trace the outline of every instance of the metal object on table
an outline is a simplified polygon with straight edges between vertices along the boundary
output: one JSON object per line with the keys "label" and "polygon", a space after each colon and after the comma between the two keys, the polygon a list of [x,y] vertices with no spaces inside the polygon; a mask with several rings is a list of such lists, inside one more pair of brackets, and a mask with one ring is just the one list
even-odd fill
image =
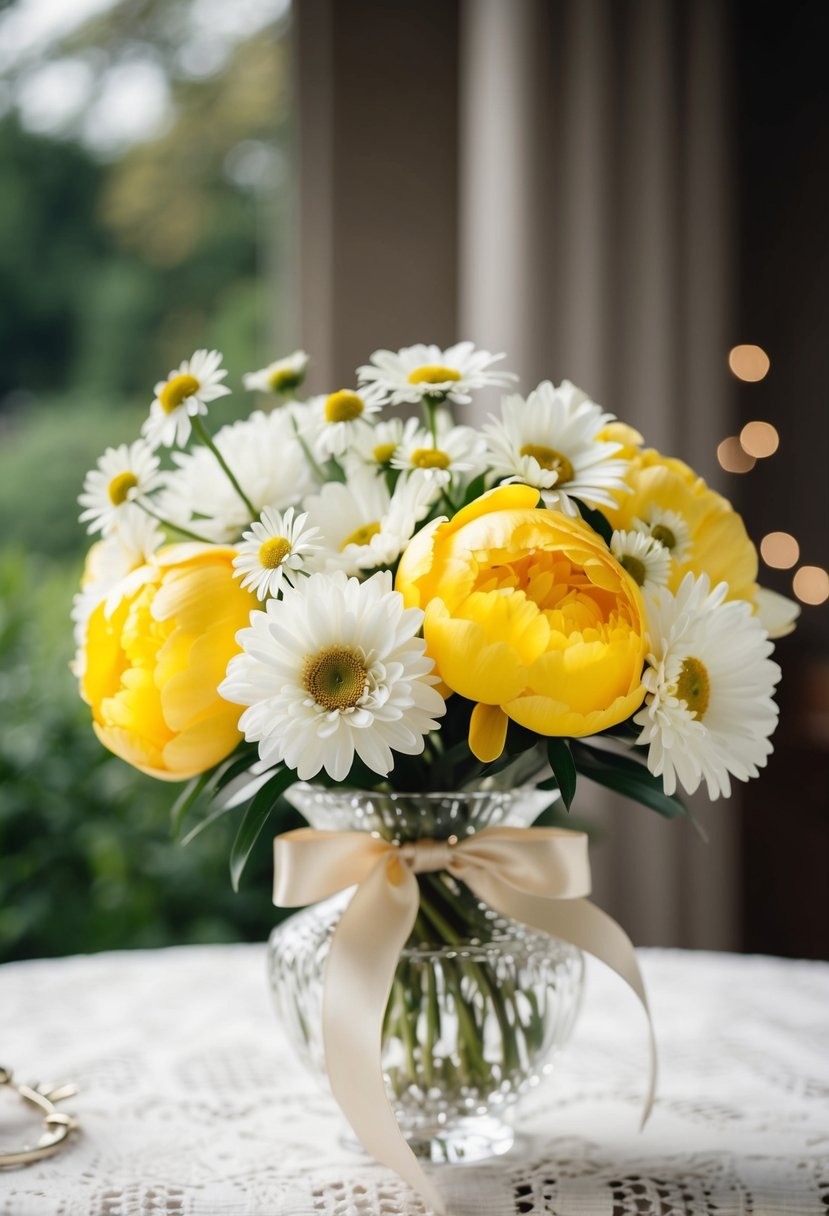
{"label": "metal object on table", "polygon": [[43,1132],[35,1145],[11,1151],[0,1151],[0,1168],[31,1164],[48,1157],[59,1151],[68,1141],[70,1134],[79,1128],[74,1117],[57,1109],[56,1103],[72,1096],[78,1092],[74,1084],[39,1083],[32,1085],[16,1082],[10,1069],[0,1066],[0,1087],[7,1086],[18,1094],[22,1101],[38,1110],[43,1116]]}

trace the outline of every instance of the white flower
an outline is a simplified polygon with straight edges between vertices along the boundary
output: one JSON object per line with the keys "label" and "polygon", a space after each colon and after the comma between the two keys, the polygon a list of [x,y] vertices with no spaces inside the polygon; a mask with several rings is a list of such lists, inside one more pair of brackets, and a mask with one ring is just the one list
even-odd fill
{"label": "white flower", "polygon": [[375,470],[385,470],[391,467],[392,459],[403,437],[404,429],[403,421],[398,415],[388,420],[382,420],[364,428],[355,436],[349,448],[344,455],[347,469],[367,466]]}
{"label": "white flower", "polygon": [[408,543],[421,520],[428,514],[434,498],[433,486],[425,482],[400,480],[391,494],[383,476],[374,474],[368,468],[353,471],[346,483],[327,482],[318,493],[305,501],[309,522],[319,528],[324,546],[323,554],[316,561],[326,570],[342,570],[351,575],[389,565],[394,562]]}
{"label": "white flower", "polygon": [[674,511],[652,505],[644,519],[636,518],[632,520],[632,529],[646,536],[654,538],[668,549],[673,560],[681,564],[688,556],[691,548],[690,531],[688,525],[681,515]]}
{"label": "white flower", "polygon": [[768,633],[770,638],[775,639],[786,636],[794,631],[796,622],[801,612],[800,606],[791,599],[768,588],[758,587],[755,602],[756,612],[763,627]]}
{"label": "white flower", "polygon": [[253,523],[250,530],[244,532],[238,555],[233,559],[234,577],[243,577],[241,587],[254,590],[260,600],[277,595],[285,581],[295,586],[297,572],[305,570],[307,556],[321,547],[315,543],[319,533],[317,528],[306,528],[307,514],[303,513],[294,518],[294,508],[290,507],[283,515],[274,508],[266,507],[261,514],[260,520]]}
{"label": "white flower", "polygon": [[671,570],[671,555],[668,549],[655,538],[636,531],[614,531],[611,538],[610,549],[616,559],[646,593],[653,592],[658,586],[668,586]]}
{"label": "white flower", "polygon": [[380,405],[369,402],[363,394],[343,389],[333,393],[312,398],[307,402],[304,411],[295,413],[302,438],[314,448],[315,454],[324,460],[330,456],[341,457],[348,448],[357,443],[365,442],[370,418],[379,412]]}
{"label": "white flower", "polygon": [[601,441],[596,436],[612,418],[568,380],[556,388],[546,380],[525,399],[515,394],[503,400],[501,420],[491,416],[491,422],[482,428],[486,436],[491,466],[501,479],[511,482],[522,482],[540,489],[546,506],[572,516],[579,514],[573,498],[590,505],[614,508],[618,505],[611,491],[627,490],[624,478],[629,462],[614,457],[622,449],[619,443]]}
{"label": "white flower", "polygon": [[229,701],[247,706],[238,723],[247,740],[258,742],[260,759],[268,765],[283,762],[303,780],[311,780],[323,767],[333,780],[341,781],[349,774],[355,753],[372,772],[386,776],[394,764],[393,750],[411,756],[422,753],[425,735],[437,726],[436,719],[446,711],[444,701],[434,687],[433,662],[425,653],[425,643],[418,635],[424,617],[420,609],[404,609],[402,595],[392,590],[391,574],[382,571],[362,584],[339,573],[311,575],[296,588],[286,588],[281,599],[269,599],[265,612],[253,611],[250,626],[237,634],[243,652],[232,659],[218,692]]}
{"label": "white flower", "polygon": [[114,530],[118,518],[132,501],[149,494],[161,483],[158,475],[159,461],[152,449],[141,439],[130,445],[123,444],[115,448],[108,448],[97,463],[97,467],[87,473],[79,503],[85,509],[79,517],[82,523],[89,521],[88,532],[100,531],[105,535]]}
{"label": "white flower", "polygon": [[[245,420],[221,428],[212,439],[259,514],[268,505],[282,511],[298,503],[314,484],[307,460],[297,439],[289,413],[279,410],[269,414],[256,410]],[[250,513],[209,449],[199,446],[189,452],[174,452],[173,459],[178,468],[165,475],[166,491],[159,503],[159,514],[212,540],[219,542],[235,541],[251,522]]]}
{"label": "white flower", "polygon": [[744,781],[756,775],[773,749],[768,739],[777,724],[778,710],[771,696],[781,675],[779,666],[768,658],[774,647],[746,601],[725,601],[728,585],[722,582],[712,591],[706,574],[696,579],[688,573],[674,596],[664,587],[647,597],[651,651],[643,678],[646,691],[645,704],[633,720],[644,729],[637,742],[649,745],[647,764],[652,774],[662,777],[666,794],[675,793],[677,780],[689,794],[694,792],[704,777],[711,799],[731,794],[730,775]]}
{"label": "white flower", "polygon": [[207,403],[230,393],[229,389],[220,383],[227,374],[226,369],[221,368],[222,356],[219,351],[196,350],[190,360],[183,361],[177,371],[173,370],[165,381],[158,382],[155,387],[155,396],[150,408],[150,414],[142,428],[142,433],[152,447],[185,445],[191,433],[191,417],[207,414]]}
{"label": "white flower", "polygon": [[410,472],[412,476],[429,480],[439,487],[447,486],[455,474],[477,475],[486,468],[485,441],[477,431],[467,426],[438,425],[436,442],[430,432],[421,427],[416,419],[409,419],[399,446],[391,461],[392,467]]}
{"label": "white flower", "polygon": [[475,349],[473,342],[464,341],[444,350],[435,345],[419,344],[396,351],[378,350],[371,355],[369,364],[359,367],[356,373],[368,399],[393,405],[421,402],[424,398],[468,404],[473,390],[489,386],[508,386],[518,378],[513,374],[491,367],[505,356]]}
{"label": "white flower", "polygon": [[83,672],[85,663],[84,644],[89,616],[102,600],[107,600],[106,612],[110,615],[123,595],[131,591],[137,574],[142,571],[150,557],[163,542],[164,536],[156,521],[135,505],[127,505],[120,513],[114,527],[103,539],[92,546],[87,557],[80,591],[74,596],[71,617],[75,626],[74,633],[77,650],[72,669],[79,679]]}
{"label": "white flower", "polygon": [[290,394],[303,383],[309,362],[309,356],[303,351],[299,350],[283,358],[275,361],[260,370],[242,375],[245,389],[283,395]]}

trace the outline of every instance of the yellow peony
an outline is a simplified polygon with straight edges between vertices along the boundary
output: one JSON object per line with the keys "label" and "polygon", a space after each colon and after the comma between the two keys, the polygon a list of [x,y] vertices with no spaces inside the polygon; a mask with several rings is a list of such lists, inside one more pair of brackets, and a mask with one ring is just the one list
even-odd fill
{"label": "yellow peony", "polygon": [[240,709],[222,699],[216,691],[231,657],[240,651],[235,639],[237,631],[249,623],[249,614],[258,601],[233,578],[234,548],[199,544],[178,544],[159,550],[142,570],[130,576],[120,599],[110,598],[97,606],[89,618],[84,648],[85,666],[81,680],[81,694],[92,708],[94,731],[107,748],[145,773],[161,779],[183,780],[202,772],[228,756],[241,738],[237,725]]}
{"label": "yellow peony", "polygon": [[496,759],[503,749],[508,718],[545,736],[587,736],[624,720],[638,709],[644,694],[641,678],[646,650],[643,600],[636,584],[614,559],[604,542],[582,522],[538,507],[539,491],[523,485],[505,485],[487,493],[446,521],[427,526],[412,539],[401,560],[395,584],[407,604],[425,610],[424,635],[438,673],[449,689],[477,703],[470,724],[470,748],[481,761]]}
{"label": "yellow peony", "polygon": [[756,550],[747,533],[742,519],[726,499],[711,489],[690,467],[679,460],[663,456],[652,448],[635,454],[625,479],[632,492],[618,495],[619,507],[606,513],[614,529],[625,530],[645,523],[671,549],[673,558],[669,588],[676,592],[686,572],[709,575],[713,587],[723,580],[729,584],[729,599],[744,599],[754,604],[756,600],[758,563]]}

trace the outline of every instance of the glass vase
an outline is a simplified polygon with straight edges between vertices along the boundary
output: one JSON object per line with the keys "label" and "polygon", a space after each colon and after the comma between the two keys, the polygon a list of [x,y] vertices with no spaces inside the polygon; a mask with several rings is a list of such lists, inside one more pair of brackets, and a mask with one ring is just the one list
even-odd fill
{"label": "glass vase", "polygon": [[[416,1154],[438,1163],[478,1160],[509,1150],[515,1134],[504,1113],[551,1068],[553,1056],[569,1037],[579,1008],[583,979],[583,957],[577,949],[496,913],[447,872],[418,874],[422,902],[414,929],[400,957],[384,1021],[382,1059],[387,1090],[403,1133]],[[489,826],[529,827],[553,796],[528,786],[510,790],[483,790],[459,793],[386,794],[299,785],[287,795],[314,828],[321,830],[362,830],[399,843],[421,839],[463,838]],[[299,1056],[325,1082],[321,1020],[324,967],[333,933],[352,892],[345,892],[293,915],[271,933],[268,952],[269,977],[276,1009]]]}

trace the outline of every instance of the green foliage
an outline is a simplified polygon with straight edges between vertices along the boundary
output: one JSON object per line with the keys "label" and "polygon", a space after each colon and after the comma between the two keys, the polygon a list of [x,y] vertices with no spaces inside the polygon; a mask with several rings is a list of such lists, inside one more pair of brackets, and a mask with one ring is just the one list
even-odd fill
{"label": "green foliage", "polygon": [[262,836],[251,856],[244,892],[234,896],[228,876],[228,857],[241,812],[228,813],[224,822],[184,849],[170,838],[170,808],[178,787],[144,777],[103,749],[92,732],[88,710],[78,696],[76,683],[68,668],[71,646],[68,612],[76,572],[5,556],[0,559],[0,766],[0,961],[16,958],[185,942],[249,939],[262,940],[280,915],[270,902],[271,868],[270,839]]}

